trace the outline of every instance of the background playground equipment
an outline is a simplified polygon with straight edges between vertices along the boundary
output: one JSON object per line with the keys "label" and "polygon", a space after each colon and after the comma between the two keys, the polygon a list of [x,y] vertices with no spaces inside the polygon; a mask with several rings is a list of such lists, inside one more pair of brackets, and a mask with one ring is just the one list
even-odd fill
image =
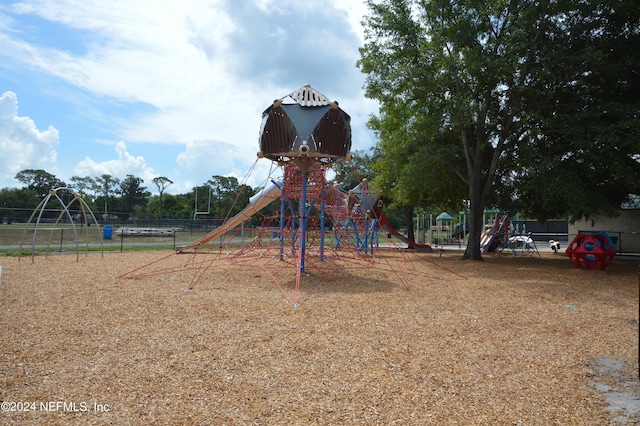
{"label": "background playground equipment", "polygon": [[[37,236],[45,210],[50,200],[53,198],[58,201],[62,209],[53,224],[48,230],[50,231],[46,243],[46,253],[48,254],[50,250],[53,236],[55,231],[61,229],[61,240],[64,230],[60,225],[63,218],[66,217],[73,233],[77,259],[79,259],[79,243],[83,237],[85,245],[85,254],[88,254],[90,239],[89,233],[91,223],[95,224],[95,228],[102,249],[102,243],[100,231],[100,227],[93,213],[80,194],[71,188],[65,187],[59,187],[61,188],[51,189],[34,210],[25,226],[20,243],[19,256],[20,258],[27,234],[34,217],[36,218],[31,239],[31,257],[33,263],[35,254]],[[80,223],[75,222],[70,209],[74,203],[77,203],[80,209]],[[72,200],[65,204],[57,193],[61,191],[67,191],[73,194]]]}
{"label": "background playground equipment", "polygon": [[616,254],[614,246],[609,237],[606,233],[581,233],[576,236],[569,245],[566,252],[574,266],[579,269],[592,270],[605,270],[612,261]]}
{"label": "background playground equipment", "polygon": [[522,233],[517,233],[509,215],[497,215],[494,224],[486,230],[481,239],[481,249],[483,253],[490,252],[501,252],[505,249],[511,250],[515,255],[534,254],[540,255],[535,242],[530,234]]}
{"label": "background playground equipment", "polygon": [[441,246],[447,243],[452,243],[453,241],[452,229],[453,217],[446,212],[441,212],[435,219],[437,225],[431,225],[430,230],[431,238],[430,236],[430,241],[436,244]]}
{"label": "background playground equipment", "polygon": [[466,242],[466,237],[469,231],[469,225],[464,214],[460,214],[459,222],[455,224],[455,219],[447,212],[442,212],[434,218],[432,214],[419,214],[414,218],[416,233],[418,242],[431,244],[439,246],[450,245],[456,245],[459,247]]}
{"label": "background playground equipment", "polygon": [[[269,158],[283,174],[280,178],[268,178],[262,191],[250,198],[243,210],[197,241],[180,248],[177,252],[119,276],[123,278],[137,278],[189,271],[193,274],[188,289],[192,289],[215,262],[224,261],[245,267],[260,267],[273,279],[288,302],[295,307],[307,300],[334,275],[348,273],[350,269],[372,268],[388,272],[407,289],[411,287],[411,276],[427,277],[423,269],[419,274],[415,261],[433,268],[434,272],[427,278],[442,279],[447,276],[463,277],[422,257],[416,259],[418,251],[431,251],[431,247],[407,240],[390,225],[382,210],[383,204],[365,179],[348,192],[333,186],[326,180],[326,172],[335,161],[348,160],[351,143],[349,116],[333,102],[306,84],[300,89],[276,101],[263,113],[258,158]],[[250,241],[229,237],[232,230],[254,215],[259,215],[260,231]],[[274,214],[262,215],[262,210],[273,202],[279,202],[279,208]],[[182,264],[175,258],[187,255],[188,259]],[[294,104],[284,104],[285,99],[293,100]],[[290,271],[295,267],[295,282]]]}

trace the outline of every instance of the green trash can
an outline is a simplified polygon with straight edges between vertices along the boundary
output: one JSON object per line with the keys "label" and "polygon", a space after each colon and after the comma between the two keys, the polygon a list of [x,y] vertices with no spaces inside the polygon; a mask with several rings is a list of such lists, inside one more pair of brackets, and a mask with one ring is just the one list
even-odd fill
{"label": "green trash can", "polygon": [[108,240],[112,239],[113,226],[111,225],[104,225],[103,233],[103,237],[106,241],[108,238]]}

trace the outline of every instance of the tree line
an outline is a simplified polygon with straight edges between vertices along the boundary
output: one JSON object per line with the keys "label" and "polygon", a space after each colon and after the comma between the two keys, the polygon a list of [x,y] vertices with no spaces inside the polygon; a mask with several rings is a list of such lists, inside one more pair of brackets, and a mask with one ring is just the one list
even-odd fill
{"label": "tree line", "polygon": [[[104,219],[173,219],[210,218],[223,219],[234,215],[242,210],[248,203],[248,199],[263,188],[238,183],[238,178],[215,175],[201,185],[194,187],[188,192],[180,194],[169,194],[165,191],[173,184],[172,180],[161,175],[152,179],[154,193],[148,190],[143,179],[129,174],[123,180],[106,173],[96,177],[72,176],[68,183],[41,169],[25,169],[16,174],[15,179],[23,184],[20,188],[0,188],[0,221],[26,220],[50,191],[59,188],[70,188],[81,196],[97,217]],[[363,151],[353,151],[353,160],[349,163],[339,163],[334,165],[335,175],[331,183],[346,191],[358,185],[362,179],[373,179],[373,172],[371,168],[374,158]],[[279,209],[278,201],[262,209],[261,215],[270,216]],[[387,214],[391,222],[397,226],[402,226],[402,219],[391,209]],[[70,191],[59,191],[58,195],[66,205],[75,194]]]}
{"label": "tree line", "polygon": [[[13,220],[24,217],[24,211],[33,211],[51,190],[59,188],[70,188],[79,193],[97,217],[105,219],[115,217],[126,220],[133,217],[140,219],[190,218],[196,212],[205,213],[211,217],[224,217],[228,214],[235,214],[246,206],[248,198],[257,192],[258,188],[254,189],[247,185],[240,184],[236,178],[215,175],[206,182],[183,194],[169,194],[165,192],[173,183],[172,179],[162,176],[153,178],[152,183],[155,188],[155,196],[147,188],[143,179],[130,174],[122,179],[106,173],[96,177],[73,176],[68,183],[61,180],[54,175],[42,169],[28,169],[20,171],[14,178],[24,185],[20,188],[0,188],[0,206],[3,210],[0,215],[9,220]],[[59,195],[66,204],[73,196],[72,192],[61,191]]]}

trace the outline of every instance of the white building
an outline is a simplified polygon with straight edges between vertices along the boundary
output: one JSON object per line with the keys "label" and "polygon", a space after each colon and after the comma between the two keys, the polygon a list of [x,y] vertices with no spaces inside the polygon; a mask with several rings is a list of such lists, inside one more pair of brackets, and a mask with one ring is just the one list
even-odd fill
{"label": "white building", "polygon": [[614,217],[597,216],[587,220],[580,220],[573,224],[569,223],[568,233],[570,242],[578,234],[582,232],[606,232],[609,236],[616,247],[617,253],[640,253],[640,196],[633,195],[630,202],[626,203],[621,206],[620,214]]}

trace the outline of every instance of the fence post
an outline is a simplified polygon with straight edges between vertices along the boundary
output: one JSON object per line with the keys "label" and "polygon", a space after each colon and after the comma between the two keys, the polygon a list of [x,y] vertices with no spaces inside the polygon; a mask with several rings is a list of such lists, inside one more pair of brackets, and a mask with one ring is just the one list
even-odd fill
{"label": "fence post", "polygon": [[618,232],[618,239],[617,243],[618,253],[620,256],[622,253],[622,232]]}

